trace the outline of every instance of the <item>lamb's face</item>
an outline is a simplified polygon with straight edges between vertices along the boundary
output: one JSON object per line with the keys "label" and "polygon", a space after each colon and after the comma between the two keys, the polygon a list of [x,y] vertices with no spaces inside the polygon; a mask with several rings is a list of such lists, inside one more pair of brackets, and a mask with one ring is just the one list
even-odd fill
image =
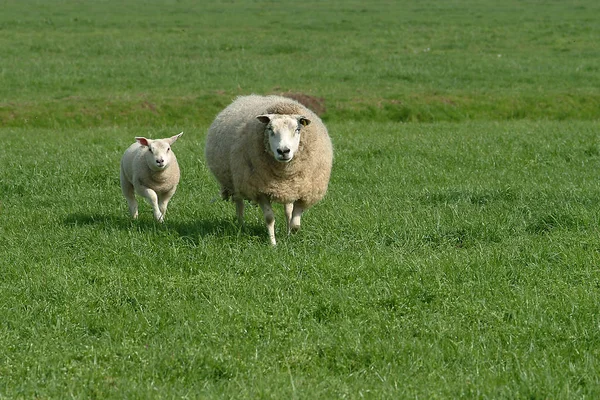
{"label": "lamb's face", "polygon": [[136,138],[143,147],[142,151],[144,151],[144,157],[149,168],[155,171],[162,171],[169,165],[172,155],[170,143],[166,140],[153,140],[142,138],[143,140]]}
{"label": "lamb's face", "polygon": [[301,131],[302,127],[307,126],[310,122],[307,118],[297,115],[289,115],[270,114],[257,116],[257,119],[266,124],[265,130],[266,140],[268,144],[268,149],[277,161],[286,163],[291,161],[299,147]]}
{"label": "lamb's face", "polygon": [[174,156],[171,150],[171,146],[177,139],[183,135],[183,131],[179,134],[168,138],[151,140],[144,137],[135,137],[136,141],[142,146],[142,151],[144,151],[144,157],[149,168],[155,171],[161,171],[167,168]]}

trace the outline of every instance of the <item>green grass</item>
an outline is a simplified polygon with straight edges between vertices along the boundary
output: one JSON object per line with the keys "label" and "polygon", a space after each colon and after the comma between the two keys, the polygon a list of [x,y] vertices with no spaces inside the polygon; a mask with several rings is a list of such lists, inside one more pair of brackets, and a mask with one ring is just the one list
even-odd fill
{"label": "green grass", "polygon": [[[108,129],[56,132],[43,130],[3,129],[1,139],[12,144],[0,154],[6,160],[1,231],[4,249],[1,297],[2,394],[7,397],[131,397],[360,397],[596,397],[600,390],[598,370],[600,342],[598,297],[600,293],[599,192],[595,167],[600,159],[596,137],[598,122],[534,122],[400,125],[380,123],[378,135],[364,136],[371,122],[331,122],[337,152],[331,190],[326,200],[306,214],[302,233],[289,238],[279,233],[279,247],[270,249],[258,208],[249,209],[246,228],[239,230],[235,224],[233,204],[209,201],[218,191],[197,153],[203,143],[184,136],[176,145],[184,177],[163,226],[153,223],[150,208],[144,204],[139,222],[128,221],[125,201],[119,193],[116,164],[130,137],[142,132]],[[284,218],[278,210],[279,228]]]}
{"label": "green grass", "polygon": [[[51,2],[3,1],[0,16],[0,229],[0,398],[492,398],[596,398],[600,397],[600,229],[598,52],[595,2],[372,2],[210,2],[84,2],[69,0]],[[335,162],[328,196],[305,214],[300,234],[284,236],[283,210],[276,209],[278,247],[270,247],[259,207],[248,207],[245,228],[237,227],[232,203],[212,202],[219,192],[203,161],[204,134],[213,116],[237,94],[289,91],[324,98],[327,110],[324,116],[335,146]],[[139,221],[131,221],[119,187],[118,161],[135,136],[163,137],[185,131],[175,146],[183,178],[162,226],[154,222],[149,205],[141,204]]]}
{"label": "green grass", "polygon": [[599,49],[596,43],[600,33],[595,17],[600,11],[600,5],[590,0],[571,2],[518,2],[470,1],[370,2],[367,7],[363,1],[251,2],[204,2],[179,1],[157,2],[128,1],[82,2],[77,1],[45,2],[5,0],[0,18],[0,48],[3,56],[0,71],[0,121],[3,125],[37,127],[140,125],[152,126],[178,122],[187,124],[209,123],[216,112],[238,94],[295,91],[327,99],[326,119],[360,119],[372,121],[451,121],[536,118],[567,119],[596,119],[600,103]]}

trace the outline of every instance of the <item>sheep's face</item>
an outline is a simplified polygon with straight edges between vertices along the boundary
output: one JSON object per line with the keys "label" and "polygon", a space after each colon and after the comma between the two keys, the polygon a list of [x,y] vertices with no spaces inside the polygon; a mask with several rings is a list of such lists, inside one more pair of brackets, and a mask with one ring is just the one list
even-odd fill
{"label": "sheep's face", "polygon": [[267,149],[277,161],[284,163],[290,162],[294,157],[299,146],[302,128],[310,124],[310,120],[300,115],[289,115],[268,114],[256,116],[258,120],[266,124],[265,131],[265,140]]}
{"label": "sheep's face", "polygon": [[182,134],[183,132],[170,138],[153,140],[140,137],[136,137],[137,142],[141,144],[144,148],[144,157],[149,168],[154,171],[161,171],[167,168],[173,157],[173,154],[171,150],[171,146]]}

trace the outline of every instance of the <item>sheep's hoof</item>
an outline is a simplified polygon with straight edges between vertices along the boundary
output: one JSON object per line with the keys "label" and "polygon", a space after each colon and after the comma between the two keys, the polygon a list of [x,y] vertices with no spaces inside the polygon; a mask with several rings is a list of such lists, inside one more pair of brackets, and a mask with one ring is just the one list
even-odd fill
{"label": "sheep's hoof", "polygon": [[300,230],[300,226],[299,224],[297,225],[291,225],[289,231],[290,234],[294,234],[298,232]]}

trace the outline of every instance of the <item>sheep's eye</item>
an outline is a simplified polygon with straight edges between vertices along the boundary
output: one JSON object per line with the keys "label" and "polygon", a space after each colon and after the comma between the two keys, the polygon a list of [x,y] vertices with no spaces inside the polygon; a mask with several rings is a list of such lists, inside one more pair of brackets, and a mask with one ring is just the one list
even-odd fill
{"label": "sheep's eye", "polygon": [[148,147],[149,152],[153,154],[152,148]]}
{"label": "sheep's eye", "polygon": [[171,147],[167,148],[167,152],[168,152],[172,149],[169,148]]}

